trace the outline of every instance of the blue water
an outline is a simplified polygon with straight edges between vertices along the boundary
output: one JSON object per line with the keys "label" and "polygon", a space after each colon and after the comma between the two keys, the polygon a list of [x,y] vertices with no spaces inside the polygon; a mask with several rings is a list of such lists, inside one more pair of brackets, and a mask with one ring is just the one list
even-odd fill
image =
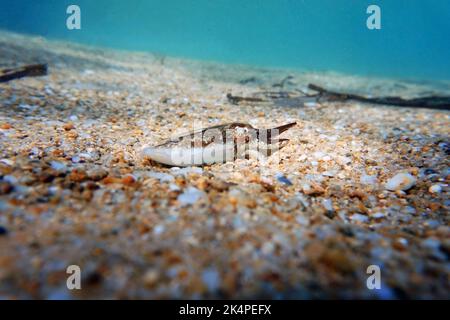
{"label": "blue water", "polygon": [[[287,67],[308,70],[329,70],[366,75],[376,75],[418,79],[450,79],[450,0],[240,0],[28,0],[0,0],[0,28],[17,32],[40,35],[52,39],[61,39],[101,46],[130,50],[150,51],[176,56],[270,67]],[[81,7],[82,30],[69,31],[66,27],[66,7],[74,3]],[[368,30],[366,26],[366,9],[371,3],[381,6],[382,30]]]}

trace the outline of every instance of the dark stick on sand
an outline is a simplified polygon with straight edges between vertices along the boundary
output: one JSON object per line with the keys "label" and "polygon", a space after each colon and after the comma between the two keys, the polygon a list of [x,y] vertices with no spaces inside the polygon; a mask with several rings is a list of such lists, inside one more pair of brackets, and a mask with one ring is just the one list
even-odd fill
{"label": "dark stick on sand", "polygon": [[16,68],[10,69],[6,69],[0,70],[0,82],[8,82],[8,81],[25,77],[32,77],[43,76],[47,75],[47,64],[36,64],[34,65],[28,65]]}
{"label": "dark stick on sand", "polygon": [[[389,97],[378,97],[370,98],[354,94],[331,91],[314,84],[309,84],[308,88],[317,93],[313,94],[308,94],[298,90],[296,92],[278,91],[266,91],[258,92],[252,97],[235,96],[229,93],[227,97],[230,103],[237,105],[242,102],[253,103],[272,102],[281,106],[301,106],[308,102],[336,102],[357,101],[363,103],[401,107],[424,108],[443,110],[450,110],[450,96],[428,96],[410,99],[405,99],[395,96]],[[256,95],[264,96],[265,99],[256,97]]]}
{"label": "dark stick on sand", "polygon": [[450,96],[429,96],[410,99],[404,99],[400,97],[381,97],[369,98],[353,94],[334,92],[313,84],[308,84],[308,89],[318,92],[318,98],[327,100],[328,101],[346,101],[351,100],[366,103],[404,107],[408,107],[427,108],[443,110],[450,110]]}
{"label": "dark stick on sand", "polygon": [[228,93],[227,96],[228,101],[231,103],[236,105],[240,103],[241,102],[266,102],[264,99],[252,97],[247,97],[233,96],[232,94]]}

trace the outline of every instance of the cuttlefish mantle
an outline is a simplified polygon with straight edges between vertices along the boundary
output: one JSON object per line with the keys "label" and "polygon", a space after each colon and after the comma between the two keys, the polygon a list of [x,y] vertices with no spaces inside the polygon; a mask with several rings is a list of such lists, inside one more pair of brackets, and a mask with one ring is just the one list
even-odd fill
{"label": "cuttlefish mantle", "polygon": [[231,123],[219,125],[198,130],[176,137],[156,146],[145,146],[142,150],[143,156],[159,163],[171,166],[199,166],[217,163],[224,163],[228,161],[233,161],[237,159],[248,159],[255,152],[264,156],[269,156],[286,145],[289,139],[279,139],[279,135],[297,124],[295,122],[268,129],[259,129],[255,128],[249,124],[241,123]]}

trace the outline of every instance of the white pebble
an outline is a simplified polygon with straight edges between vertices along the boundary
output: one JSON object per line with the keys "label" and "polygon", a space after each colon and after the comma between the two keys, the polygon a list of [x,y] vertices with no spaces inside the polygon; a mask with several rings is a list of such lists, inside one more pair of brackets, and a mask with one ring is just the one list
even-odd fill
{"label": "white pebble", "polygon": [[394,191],[400,190],[404,191],[409,189],[413,187],[416,183],[417,179],[410,174],[408,173],[399,173],[390,179],[389,179],[385,186],[387,190]]}
{"label": "white pebble", "polygon": [[182,206],[189,205],[191,205],[195,203],[201,198],[204,196],[204,192],[203,192],[198,189],[194,187],[189,187],[185,190],[186,191],[178,196],[178,200]]}
{"label": "white pebble", "polygon": [[157,179],[161,182],[170,182],[174,181],[174,177],[171,175],[166,173],[158,172],[148,172],[146,175],[149,177]]}
{"label": "white pebble", "polygon": [[262,246],[261,251],[264,255],[268,255],[272,254],[275,248],[274,244],[271,242],[267,242]]}
{"label": "white pebble", "polygon": [[305,108],[306,107],[310,107],[312,108],[317,106],[317,103],[313,102],[308,102],[304,103]]}
{"label": "white pebble", "polygon": [[322,203],[324,207],[327,211],[331,211],[335,210],[333,208],[333,204],[331,199],[323,199]]}
{"label": "white pebble", "polygon": [[434,184],[436,185],[432,185],[429,189],[429,192],[432,193],[438,193],[442,192],[442,186],[439,184]]}
{"label": "white pebble", "polygon": [[219,288],[220,284],[220,278],[219,274],[215,268],[209,268],[202,272],[202,279],[204,283],[210,292],[214,292],[215,291]]}
{"label": "white pebble", "polygon": [[162,225],[158,225],[154,227],[153,232],[155,235],[159,235],[163,233],[165,231],[165,227]]}
{"label": "white pebble", "polygon": [[326,171],[322,173],[323,176],[332,177],[334,177],[335,173],[331,171]]}
{"label": "white pebble", "polygon": [[73,158],[71,159],[73,163],[79,163],[81,160],[82,159],[78,156],[73,156],[75,157],[71,157]]}
{"label": "white pebble", "polygon": [[366,185],[375,185],[377,183],[377,179],[376,175],[369,175],[363,174],[360,178],[360,183]]}
{"label": "white pebble", "polygon": [[16,177],[12,175],[5,175],[3,178],[3,180],[7,182],[12,184],[16,184],[18,181]]}
{"label": "white pebble", "polygon": [[172,191],[179,191],[180,189],[178,185],[172,183],[170,184],[169,185],[169,190]]}
{"label": "white pebble", "polygon": [[353,214],[350,218],[352,221],[359,222],[366,222],[368,221],[368,217],[364,215],[356,213],[357,214]]}
{"label": "white pebble", "polygon": [[12,160],[8,159],[1,159],[0,162],[9,166],[13,166],[14,164],[14,162]]}
{"label": "white pebble", "polygon": [[313,155],[316,159],[321,160],[324,156],[325,158],[326,154],[320,151],[318,151],[313,154]]}
{"label": "white pebble", "polygon": [[62,172],[67,170],[67,166],[64,163],[56,161],[51,161],[51,165],[52,169],[57,170],[55,171],[60,171]]}
{"label": "white pebble", "polygon": [[372,215],[370,216],[373,218],[377,219],[384,218],[385,216],[385,214],[381,212],[377,212]]}

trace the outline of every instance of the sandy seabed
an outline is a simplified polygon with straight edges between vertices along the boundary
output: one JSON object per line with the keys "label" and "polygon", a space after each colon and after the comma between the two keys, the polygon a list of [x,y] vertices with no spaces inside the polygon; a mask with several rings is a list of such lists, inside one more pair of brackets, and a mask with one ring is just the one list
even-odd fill
{"label": "sandy seabed", "polygon": [[[407,97],[435,94],[450,94],[450,84],[367,78],[330,73],[271,70],[197,62],[148,54],[113,51],[0,32],[0,68],[7,68],[32,63],[49,63],[49,76],[22,79],[0,84],[0,297],[7,299],[156,298],[450,298],[449,157],[450,112],[446,111],[375,106],[356,103],[330,103],[285,107],[268,104],[233,105],[227,101],[226,94],[249,95],[261,90],[274,90],[273,84],[291,74],[290,88],[304,88],[311,82],[333,89],[372,95],[396,95]],[[194,123],[207,126],[236,121],[249,123],[258,128],[268,128],[294,121],[299,124],[282,135],[290,142],[273,157],[262,161],[242,160],[202,167],[168,168],[149,161],[140,152],[143,146],[158,144],[173,135],[191,130]],[[82,290],[69,291],[66,286],[68,265],[79,265],[82,272]],[[371,264],[381,268],[381,290],[367,289],[367,269]],[[386,183],[400,172],[409,186],[400,185],[396,191],[387,190]]]}

